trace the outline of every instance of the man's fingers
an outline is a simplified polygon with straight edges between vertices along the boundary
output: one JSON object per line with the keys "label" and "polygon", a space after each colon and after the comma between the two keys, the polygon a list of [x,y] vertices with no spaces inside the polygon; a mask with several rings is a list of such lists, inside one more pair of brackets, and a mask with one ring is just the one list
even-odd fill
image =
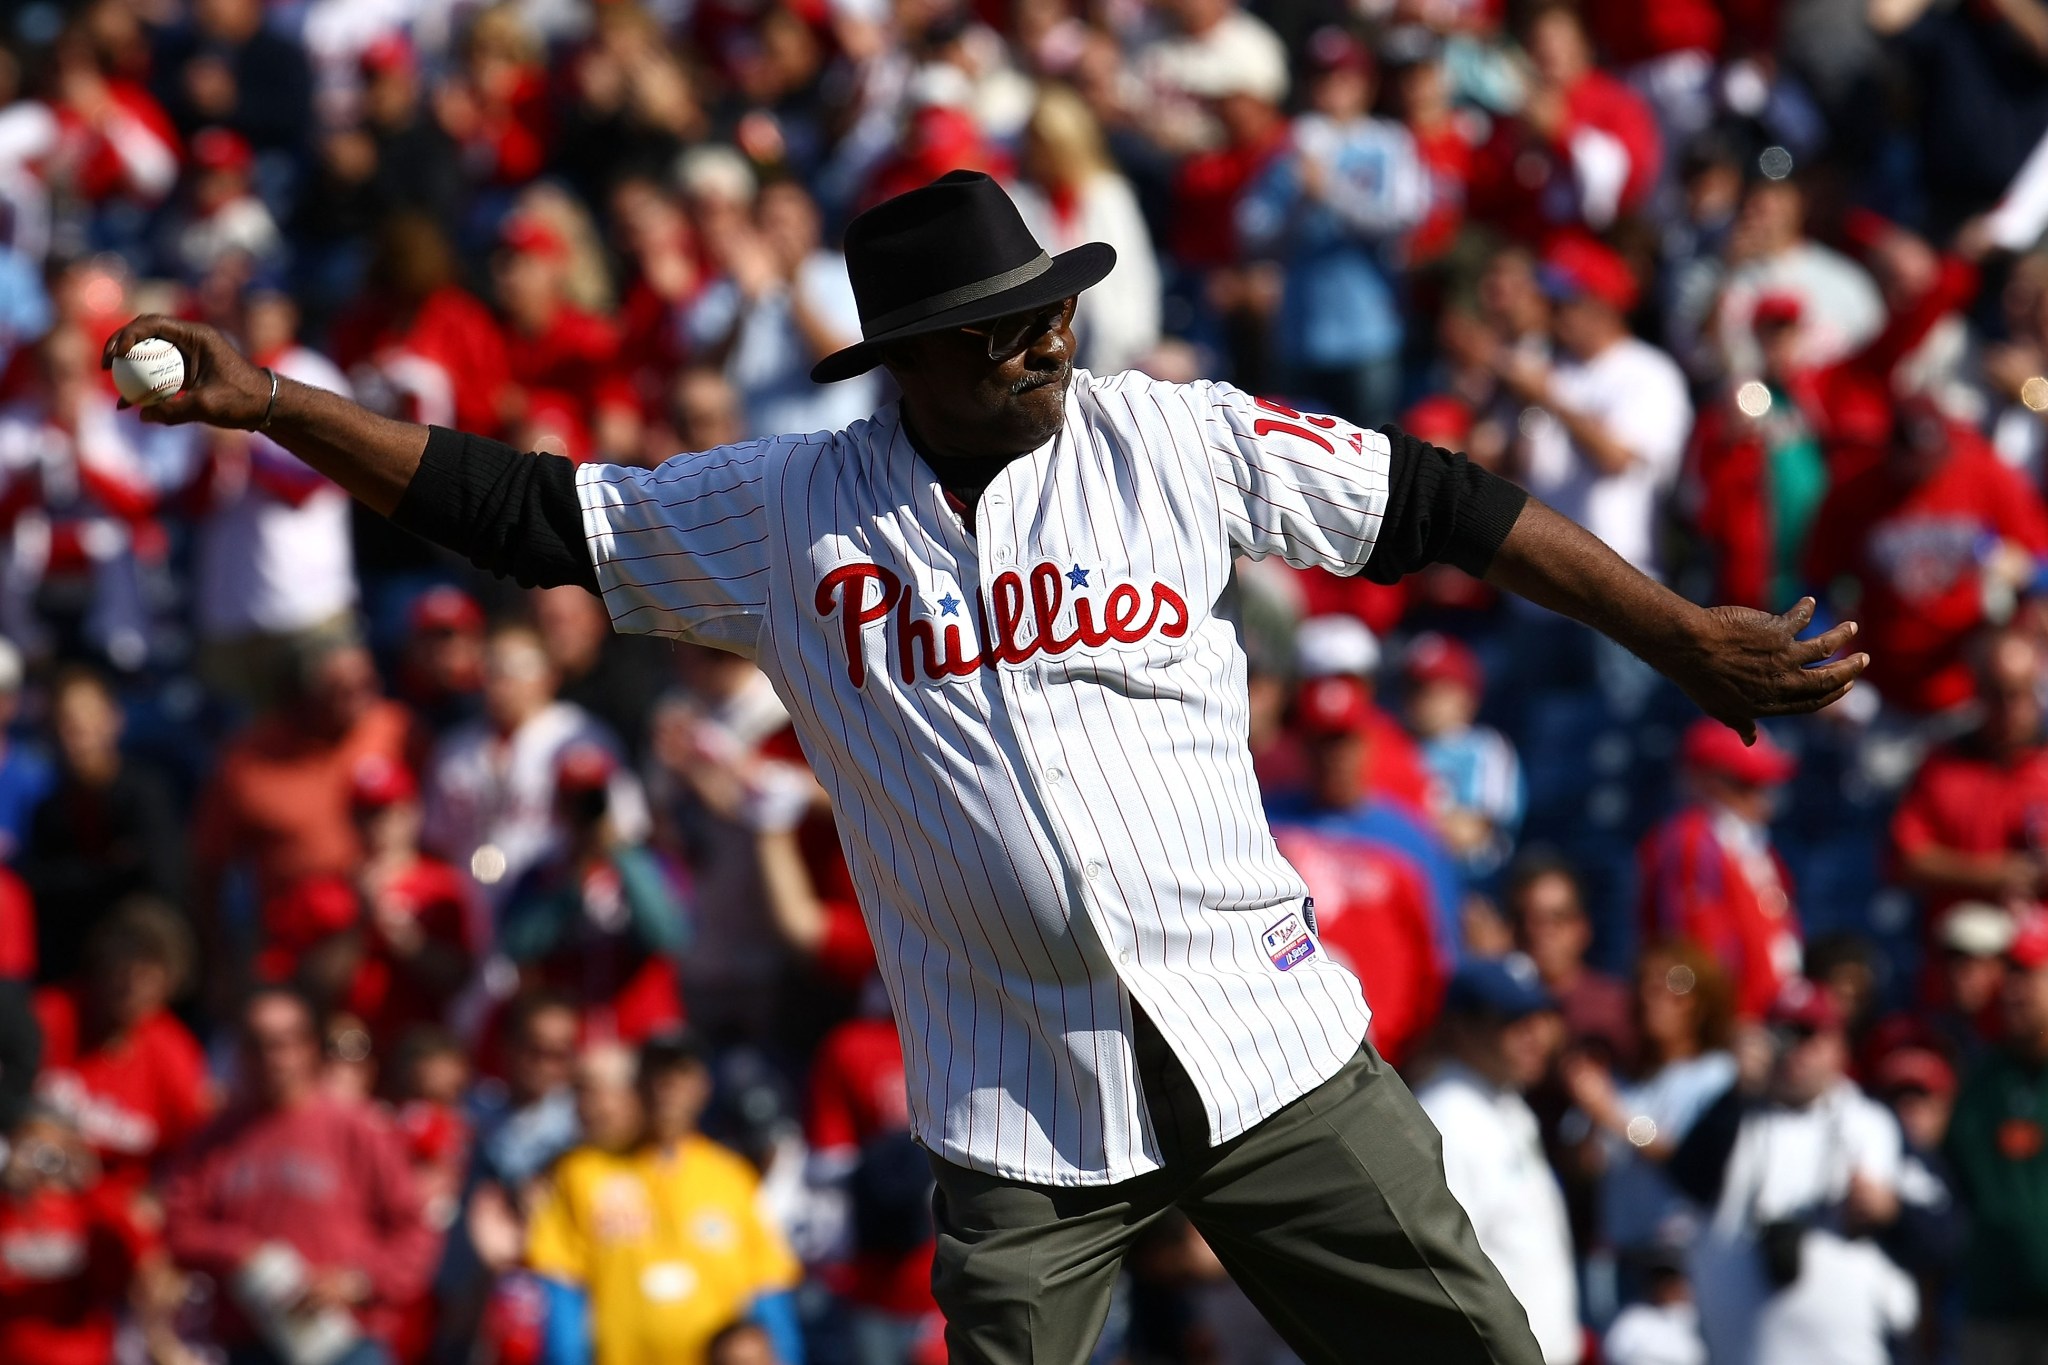
{"label": "man's fingers", "polygon": [[1847,682],[1820,695],[1785,702],[1767,709],[1766,715],[1795,715],[1816,712],[1834,704],[1853,690],[1854,680]]}
{"label": "man's fingers", "polygon": [[1868,654],[1856,654],[1822,667],[1799,670],[1786,689],[1787,696],[1801,700],[1830,692],[1851,682],[1867,668],[1869,661]]}
{"label": "man's fingers", "polygon": [[1811,640],[1795,642],[1794,657],[1802,665],[1831,657],[1847,645],[1859,629],[1854,621],[1840,623],[1822,635]]}
{"label": "man's fingers", "polygon": [[1812,621],[1816,605],[1813,597],[1806,597],[1801,599],[1781,617],[1790,627],[1795,636],[1806,628]]}

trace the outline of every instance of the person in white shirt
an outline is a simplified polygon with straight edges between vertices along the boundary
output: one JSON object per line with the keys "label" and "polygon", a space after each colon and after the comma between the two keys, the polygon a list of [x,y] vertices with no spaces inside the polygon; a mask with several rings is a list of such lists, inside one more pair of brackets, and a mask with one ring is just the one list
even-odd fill
{"label": "person in white shirt", "polygon": [[1234,0],[1168,0],[1154,9],[1170,26],[1141,45],[1132,61],[1144,102],[1144,123],[1153,139],[1168,150],[1185,151],[1222,144],[1224,129],[1205,103],[1227,94],[1248,94],[1275,106],[1285,101],[1289,86],[1289,61],[1284,45],[1267,23],[1240,8]]}
{"label": "person in white shirt", "polygon": [[[342,490],[261,433],[212,432],[192,488],[204,510],[198,537],[196,611],[204,671],[211,684],[260,708],[275,696],[295,646],[309,637],[348,630],[358,593],[353,557],[349,500]],[[239,329],[254,355],[266,357],[279,374],[348,397],[351,391],[346,378],[328,358],[297,342],[298,311],[294,301],[280,291],[253,291],[242,304]]]}
{"label": "person in white shirt", "polygon": [[[1752,325],[1757,301],[1769,295],[1787,295],[1801,301],[1803,322],[1798,341],[1800,364],[1814,369],[1851,355],[1880,332],[1887,318],[1884,300],[1874,279],[1859,264],[1805,236],[1805,196],[1794,180],[1765,178],[1751,183],[1726,246],[1729,271],[1711,318],[1711,340],[1718,344],[1723,362],[1720,372],[1739,378],[1762,372],[1762,353]],[[1694,356],[1708,373],[1716,369],[1702,350]]]}
{"label": "person in white shirt", "polygon": [[1546,1365],[1576,1365],[1583,1355],[1574,1255],[1562,1190],[1544,1155],[1538,1122],[1522,1094],[1546,1074],[1557,1035],[1556,1002],[1541,985],[1534,964],[1520,955],[1467,962],[1453,977],[1445,1000],[1445,1036],[1450,1057],[1415,1094],[1442,1135],[1444,1171],[1449,1187],[1471,1219],[1478,1241],[1525,1309]]}
{"label": "person in white shirt", "polygon": [[1538,497],[1585,525],[1639,570],[1658,576],[1655,536],[1658,501],[1676,477],[1694,417],[1683,374],[1671,357],[1630,333],[1627,319],[1638,299],[1638,283],[1624,259],[1591,238],[1565,238],[1545,253],[1539,276],[1554,302],[1553,331],[1560,354],[1554,365],[1518,350],[1502,350],[1498,363],[1502,384],[1534,413],[1524,413],[1517,463],[1522,482]]}
{"label": "person in white shirt", "polygon": [[1771,1011],[1772,1047],[1766,1056],[1747,1048],[1738,1082],[1699,1120],[1668,1166],[1679,1186],[1712,1213],[1692,1251],[1691,1270],[1711,1359],[1718,1365],[1888,1365],[1889,1341],[1914,1327],[1921,1307],[1915,1282],[1885,1255],[1871,1235],[1898,1218],[1902,1141],[1897,1121],[1845,1074],[1849,1048],[1841,1010],[1824,989],[1802,979],[1791,983]]}
{"label": "person in white shirt", "polygon": [[[459,867],[466,868],[495,913],[523,874],[553,848],[559,834],[555,814],[555,769],[564,750],[590,744],[619,759],[617,740],[582,708],[556,699],[557,680],[538,637],[528,626],[512,625],[495,629],[486,648],[483,717],[451,732],[438,746],[427,768],[425,843]],[[648,837],[650,822],[644,793],[637,778],[622,763],[611,775],[609,812],[620,840],[637,843]],[[487,943],[491,926],[476,926]]]}

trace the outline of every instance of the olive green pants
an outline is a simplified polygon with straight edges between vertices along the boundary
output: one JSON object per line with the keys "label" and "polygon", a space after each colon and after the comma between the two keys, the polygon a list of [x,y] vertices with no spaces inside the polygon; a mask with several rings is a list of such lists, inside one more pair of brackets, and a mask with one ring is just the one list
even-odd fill
{"label": "olive green pants", "polygon": [[1469,1220],[1446,1186],[1439,1135],[1398,1074],[1368,1044],[1333,1078],[1229,1143],[1209,1148],[1199,1097],[1148,1021],[1140,1021],[1137,1051],[1150,1110],[1167,1156],[1163,1169],[1115,1185],[1067,1188],[1032,1185],[972,1171],[935,1157],[937,1248],[933,1279],[952,1365],[1085,1365],[1100,1334],[1123,1257],[1137,1237],[1176,1207],[1185,1213],[1256,1307],[1308,1364],[1542,1365],[1525,1312],[1478,1245]]}

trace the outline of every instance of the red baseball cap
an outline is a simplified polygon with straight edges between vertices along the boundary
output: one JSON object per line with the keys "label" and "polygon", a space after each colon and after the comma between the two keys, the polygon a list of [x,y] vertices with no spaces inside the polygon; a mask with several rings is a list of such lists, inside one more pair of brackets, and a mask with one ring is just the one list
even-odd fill
{"label": "red baseball cap", "polygon": [[2030,972],[2048,967],[2048,911],[2036,908],[2022,918],[2015,936],[2006,952],[2007,959],[2015,968]]}
{"label": "red baseball cap", "polygon": [[1640,292],[1634,272],[1620,254],[1590,236],[1574,234],[1557,237],[1544,252],[1539,276],[1547,293],[1560,298],[1590,297],[1624,314],[1634,309]]}
{"label": "red baseball cap", "polygon": [[1797,769],[1796,760],[1759,729],[1754,745],[1746,745],[1734,730],[1710,718],[1700,718],[1687,729],[1682,741],[1681,758],[1686,766],[1717,774],[1750,786],[1775,786],[1788,781]]}
{"label": "red baseball cap", "polygon": [[485,624],[484,614],[473,598],[459,588],[447,585],[440,585],[429,589],[414,601],[409,614],[410,630],[415,634],[434,632],[464,633],[481,631]]}
{"label": "red baseball cap", "polygon": [[1338,26],[1330,25],[1318,29],[1310,36],[1307,46],[1307,63],[1312,73],[1321,74],[1342,70],[1370,73],[1374,70],[1374,59],[1370,50],[1352,34]]}
{"label": "red baseball cap", "polygon": [[239,134],[229,129],[210,126],[194,134],[190,144],[191,157],[194,165],[207,171],[247,171],[253,163],[253,152],[249,143]]}
{"label": "red baseball cap", "polygon": [[1400,426],[1419,439],[1456,450],[1462,449],[1470,436],[1475,417],[1469,406],[1461,400],[1449,395],[1435,395],[1418,401],[1402,415]]}
{"label": "red baseball cap", "polygon": [[378,37],[363,50],[360,59],[360,67],[367,75],[382,75],[397,71],[407,71],[415,68],[416,60],[413,45],[403,33],[391,32]]}
{"label": "red baseball cap", "polygon": [[1803,312],[1803,302],[1797,295],[1780,292],[1770,292],[1762,295],[1756,300],[1752,312],[1752,327],[1759,327],[1796,325],[1801,319]]}
{"label": "red baseball cap", "polygon": [[1767,1021],[1773,1027],[1822,1032],[1840,1028],[1845,1023],[1840,1007],[1830,992],[1823,987],[1805,978],[1797,978],[1787,983],[1769,1009]]}
{"label": "red baseball cap", "polygon": [[553,226],[530,214],[516,214],[506,219],[500,230],[500,246],[519,254],[535,255],[558,259],[568,255],[568,247],[564,238]]}
{"label": "red baseball cap", "polygon": [[611,755],[599,745],[585,742],[572,744],[564,749],[556,761],[556,793],[598,791],[607,787],[617,766]]}
{"label": "red baseball cap", "polygon": [[1313,679],[1303,684],[1297,693],[1295,704],[1295,722],[1302,733],[1314,736],[1327,736],[1361,733],[1369,723],[1372,711],[1371,700],[1362,682],[1348,675],[1330,675]]}
{"label": "red baseball cap", "polygon": [[1461,686],[1476,696],[1484,692],[1484,674],[1476,654],[1462,642],[1437,632],[1425,632],[1412,642],[1406,658],[1406,673],[1411,683],[1418,686],[1436,682],[1450,682]]}
{"label": "red baseball cap", "polygon": [[411,772],[402,764],[380,755],[370,755],[357,762],[351,776],[351,798],[356,809],[381,809],[413,799],[417,794],[417,784]]}
{"label": "red baseball cap", "polygon": [[1945,1096],[1953,1094],[1956,1088],[1956,1079],[1953,1067],[1938,1053],[1929,1048],[1918,1046],[1904,1046],[1894,1049],[1882,1058],[1874,1072],[1875,1089],[1882,1093],[1904,1090],[1920,1090],[1935,1095]]}

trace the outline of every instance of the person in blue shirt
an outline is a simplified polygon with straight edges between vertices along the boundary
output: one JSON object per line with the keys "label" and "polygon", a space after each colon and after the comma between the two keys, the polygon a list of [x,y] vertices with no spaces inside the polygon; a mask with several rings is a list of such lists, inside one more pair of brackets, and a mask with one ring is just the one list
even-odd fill
{"label": "person in blue shirt", "polygon": [[1370,117],[1375,75],[1369,50],[1351,34],[1334,27],[1319,30],[1309,41],[1309,110],[1293,121],[1289,147],[1252,186],[1239,206],[1239,231],[1249,250],[1281,264],[1285,277],[1277,340],[1292,392],[1354,422],[1368,425],[1391,420],[1399,401],[1403,327],[1393,277],[1404,237],[1425,218],[1429,205],[1429,181],[1409,131],[1399,123]]}
{"label": "person in blue shirt", "polygon": [[0,636],[0,863],[12,861],[25,840],[33,813],[55,785],[55,771],[47,755],[22,744],[10,733],[19,711],[26,670],[20,652],[11,642]]}

